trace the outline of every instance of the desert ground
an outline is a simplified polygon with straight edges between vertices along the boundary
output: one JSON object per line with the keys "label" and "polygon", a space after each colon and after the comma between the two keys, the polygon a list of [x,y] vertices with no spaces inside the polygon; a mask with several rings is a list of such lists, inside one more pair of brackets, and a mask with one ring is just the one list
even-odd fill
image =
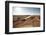
{"label": "desert ground", "polygon": [[40,15],[13,15],[13,28],[18,28],[29,27],[40,27]]}

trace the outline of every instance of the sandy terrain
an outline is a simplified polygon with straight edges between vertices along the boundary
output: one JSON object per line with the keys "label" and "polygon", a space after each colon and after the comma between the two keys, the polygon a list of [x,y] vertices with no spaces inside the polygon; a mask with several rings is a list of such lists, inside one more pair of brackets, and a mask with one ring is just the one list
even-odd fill
{"label": "sandy terrain", "polygon": [[17,28],[26,27],[40,27],[40,16],[38,14],[37,16],[35,15],[36,16],[32,15],[34,16],[26,15],[17,15],[15,16],[14,14],[13,19],[13,28]]}

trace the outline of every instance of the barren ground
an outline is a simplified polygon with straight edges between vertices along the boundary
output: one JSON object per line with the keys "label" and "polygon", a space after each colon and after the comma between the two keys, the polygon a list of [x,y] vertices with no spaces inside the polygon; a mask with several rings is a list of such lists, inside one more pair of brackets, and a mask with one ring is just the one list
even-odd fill
{"label": "barren ground", "polygon": [[23,19],[29,16],[31,15],[14,15],[13,18],[13,28],[17,28],[26,27],[40,27],[40,16],[38,15],[34,15],[26,19]]}

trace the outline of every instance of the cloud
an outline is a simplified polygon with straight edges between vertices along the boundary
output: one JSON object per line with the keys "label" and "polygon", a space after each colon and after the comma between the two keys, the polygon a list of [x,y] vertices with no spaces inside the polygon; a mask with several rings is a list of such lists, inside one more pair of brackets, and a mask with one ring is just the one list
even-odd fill
{"label": "cloud", "polygon": [[14,15],[39,15],[40,13],[40,8],[36,8],[30,7],[18,7],[14,8],[13,16]]}

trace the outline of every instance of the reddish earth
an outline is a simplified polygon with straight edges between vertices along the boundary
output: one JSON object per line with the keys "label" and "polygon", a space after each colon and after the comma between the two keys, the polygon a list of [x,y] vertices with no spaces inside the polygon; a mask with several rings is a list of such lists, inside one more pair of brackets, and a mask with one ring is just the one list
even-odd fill
{"label": "reddish earth", "polygon": [[23,18],[25,18],[29,16],[30,15],[16,15],[18,16],[13,16],[13,28],[17,28],[24,27],[40,27],[40,16],[39,15],[35,16],[32,16],[26,19]]}

